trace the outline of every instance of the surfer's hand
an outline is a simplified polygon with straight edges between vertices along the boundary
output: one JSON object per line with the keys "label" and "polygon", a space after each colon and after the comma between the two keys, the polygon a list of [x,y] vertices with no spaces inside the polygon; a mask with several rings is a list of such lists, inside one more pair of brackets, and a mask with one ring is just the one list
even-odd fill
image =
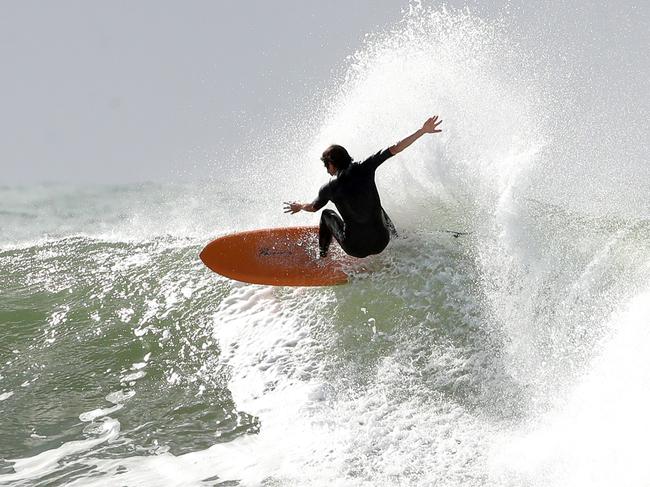
{"label": "surfer's hand", "polygon": [[294,214],[302,210],[303,205],[299,203],[293,202],[284,202],[284,212]]}
{"label": "surfer's hand", "polygon": [[442,122],[442,120],[438,120],[438,116],[437,115],[433,117],[432,117],[425,121],[425,122],[422,127],[422,130],[426,133],[438,133],[442,131],[441,129],[437,129],[437,128]]}
{"label": "surfer's hand", "polygon": [[285,202],[284,212],[294,214],[300,211],[314,212],[317,211],[313,204],[314,203],[303,204],[295,202]]}
{"label": "surfer's hand", "polygon": [[443,130],[437,128],[443,121],[438,119],[437,115],[430,118],[424,122],[423,126],[412,134],[400,141],[394,145],[389,147],[389,150],[392,155],[395,155],[407,148],[426,133],[438,133]]}

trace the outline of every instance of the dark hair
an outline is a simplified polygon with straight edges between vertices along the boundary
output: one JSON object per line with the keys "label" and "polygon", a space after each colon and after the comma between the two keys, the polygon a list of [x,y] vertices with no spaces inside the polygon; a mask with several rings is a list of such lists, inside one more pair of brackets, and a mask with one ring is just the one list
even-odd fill
{"label": "dark hair", "polygon": [[322,154],[321,161],[325,163],[329,162],[338,170],[343,170],[349,167],[352,161],[352,159],[345,148],[339,145],[330,145]]}

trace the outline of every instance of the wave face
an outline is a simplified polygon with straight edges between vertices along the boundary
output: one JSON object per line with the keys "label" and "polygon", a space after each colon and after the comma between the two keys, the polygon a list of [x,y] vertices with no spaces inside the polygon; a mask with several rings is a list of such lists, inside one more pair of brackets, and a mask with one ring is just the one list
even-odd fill
{"label": "wave face", "polygon": [[[648,424],[650,372],[643,362],[649,351],[650,256],[648,207],[643,203],[648,173],[632,138],[619,174],[637,174],[625,195],[611,175],[612,140],[583,147],[584,133],[556,135],[562,124],[552,113],[573,94],[553,83],[515,42],[505,23],[485,20],[466,11],[431,10],[414,3],[392,31],[375,34],[351,57],[344,76],[295,127],[277,135],[284,148],[275,150],[277,180],[268,176],[268,164],[251,156],[246,171],[224,184],[93,188],[0,189],[7,203],[0,222],[7,229],[0,243],[0,320],[3,328],[0,349],[0,482],[21,485],[287,485],[410,485],[481,486],[647,485],[650,479],[641,457]],[[384,205],[402,234],[346,286],[327,288],[275,288],[235,283],[207,271],[196,257],[203,245],[215,235],[239,229],[313,222],[313,214],[290,218],[280,213],[283,199],[308,199],[324,179],[318,153],[330,143],[344,144],[358,160],[392,143],[434,112],[442,115],[444,132],[421,140],[379,169],[377,180]],[[458,239],[442,230],[472,230]],[[583,169],[587,153],[591,170]]]}

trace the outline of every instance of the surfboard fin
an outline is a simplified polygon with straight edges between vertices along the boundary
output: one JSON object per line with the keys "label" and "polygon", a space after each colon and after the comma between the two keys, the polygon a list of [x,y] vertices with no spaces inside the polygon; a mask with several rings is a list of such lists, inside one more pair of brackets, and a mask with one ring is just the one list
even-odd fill
{"label": "surfboard fin", "polygon": [[473,232],[466,232],[450,230],[437,230],[440,232],[448,233],[452,235],[455,238],[466,235],[469,235]]}

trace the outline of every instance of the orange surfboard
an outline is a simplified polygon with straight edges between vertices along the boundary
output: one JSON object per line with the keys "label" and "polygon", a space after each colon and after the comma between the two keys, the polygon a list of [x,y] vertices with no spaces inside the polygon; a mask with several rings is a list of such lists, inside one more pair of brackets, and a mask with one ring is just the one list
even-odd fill
{"label": "orange surfboard", "polygon": [[319,258],[318,239],[318,227],[291,227],[249,231],[223,236],[209,243],[200,253],[200,257],[206,266],[215,272],[229,278],[247,283],[286,286],[324,286],[348,283],[348,273],[357,259],[344,254],[332,244],[328,257],[323,259]]}

